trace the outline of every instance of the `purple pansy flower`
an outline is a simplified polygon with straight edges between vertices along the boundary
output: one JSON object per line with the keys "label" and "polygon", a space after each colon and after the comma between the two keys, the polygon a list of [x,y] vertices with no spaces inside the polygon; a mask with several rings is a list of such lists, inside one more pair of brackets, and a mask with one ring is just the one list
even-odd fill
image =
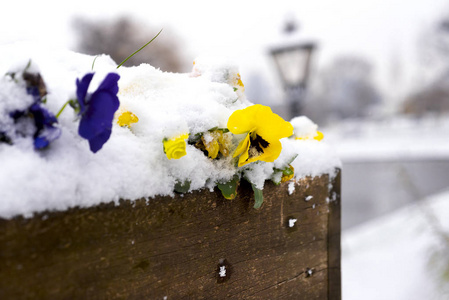
{"label": "purple pansy flower", "polygon": [[[22,118],[32,117],[36,129],[33,135],[34,141],[34,148],[39,150],[47,147],[51,142],[59,137],[61,133],[61,129],[55,126],[58,122],[56,117],[50,112],[42,106],[42,95],[39,90],[39,86],[34,82],[26,79],[33,78],[41,79],[39,74],[33,74],[25,73],[23,76],[27,83],[27,93],[33,97],[33,102],[26,110],[16,110],[9,113],[10,117],[17,121]],[[11,139],[4,133],[0,132],[0,141],[12,143]]]}
{"label": "purple pansy flower", "polygon": [[53,125],[57,123],[56,117],[38,103],[34,103],[29,109],[29,112],[33,115],[36,128],[36,131],[34,135],[34,145],[35,149],[42,149],[48,146],[50,142],[56,139],[60,136],[61,132],[60,128]]}
{"label": "purple pansy flower", "polygon": [[80,136],[88,140],[91,151],[95,153],[102,148],[111,135],[113,118],[115,113],[119,107],[119,100],[117,96],[119,75],[115,73],[109,73],[94,93],[88,94],[88,88],[93,77],[94,73],[88,73],[81,80],[77,79],[77,98],[80,108],[80,113],[81,118],[78,131]]}

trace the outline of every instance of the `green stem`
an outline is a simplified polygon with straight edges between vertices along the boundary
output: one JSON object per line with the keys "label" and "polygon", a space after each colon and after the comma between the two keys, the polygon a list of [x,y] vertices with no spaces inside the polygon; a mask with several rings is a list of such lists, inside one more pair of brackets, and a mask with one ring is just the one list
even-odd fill
{"label": "green stem", "polygon": [[117,69],[121,66],[129,59],[144,48],[149,44],[155,39],[157,38],[162,31],[162,29],[161,29],[158,34],[154,37],[152,39],[139,49],[133,53],[120,63],[117,67]]}
{"label": "green stem", "polygon": [[94,69],[94,65],[96,60],[98,56],[95,56],[95,57],[92,64],[92,72]]}
{"label": "green stem", "polygon": [[70,102],[72,100],[68,100],[61,108],[57,114],[56,115],[57,120],[65,108]]}

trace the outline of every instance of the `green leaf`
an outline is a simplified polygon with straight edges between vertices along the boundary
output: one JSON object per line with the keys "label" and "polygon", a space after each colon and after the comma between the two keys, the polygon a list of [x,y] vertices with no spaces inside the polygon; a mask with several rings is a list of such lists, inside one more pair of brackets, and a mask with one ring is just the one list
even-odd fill
{"label": "green leaf", "polygon": [[255,209],[259,209],[262,205],[264,200],[263,197],[263,192],[262,190],[257,188],[254,184],[251,183],[252,188],[254,192],[255,203],[254,206]]}
{"label": "green leaf", "polygon": [[180,193],[187,193],[190,189],[191,182],[189,180],[185,180],[184,182],[177,181],[175,184],[174,188],[175,192]]}
{"label": "green leaf", "polygon": [[129,56],[124,60],[117,66],[117,69],[121,66],[128,60],[133,56],[143,49],[148,45],[155,39],[157,38],[162,31],[162,29],[161,29],[158,34],[154,37],[148,42],[136,51]]}
{"label": "green leaf", "polygon": [[286,167],[288,168],[285,168],[282,172],[284,176],[289,176],[294,174],[294,172],[291,167]]}
{"label": "green leaf", "polygon": [[287,163],[287,167],[289,165],[297,158],[298,154],[296,154],[293,156],[292,157]]}
{"label": "green leaf", "polygon": [[225,199],[231,200],[235,198],[237,194],[237,190],[239,185],[240,179],[238,175],[234,175],[232,179],[229,181],[223,184],[221,183],[217,183],[217,186],[220,190]]}

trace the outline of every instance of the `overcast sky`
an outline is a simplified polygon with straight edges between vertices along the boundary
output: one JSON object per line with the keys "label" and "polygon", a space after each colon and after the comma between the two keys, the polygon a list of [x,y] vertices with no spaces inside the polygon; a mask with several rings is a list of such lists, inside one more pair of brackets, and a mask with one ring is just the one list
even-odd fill
{"label": "overcast sky", "polygon": [[268,45],[278,38],[282,23],[287,15],[292,14],[300,21],[303,35],[318,40],[319,46],[316,61],[317,66],[323,66],[335,56],[349,54],[365,56],[376,64],[377,77],[383,80],[382,84],[388,81],[388,73],[394,59],[405,65],[413,64],[418,35],[444,10],[449,8],[444,0],[325,0],[303,1],[294,0],[258,1],[229,0],[223,1],[190,0],[186,1],[145,1],[129,0],[120,2],[83,0],[65,2],[44,0],[40,1],[19,1],[8,1],[8,7],[0,12],[0,44],[21,40],[37,40],[69,48],[73,46],[71,23],[73,16],[83,16],[95,18],[102,18],[125,15],[131,15],[156,28],[168,28],[179,35],[185,47],[185,54],[188,61],[205,54],[226,55],[234,59],[241,66],[242,76],[255,72],[269,72],[269,62],[265,55]]}

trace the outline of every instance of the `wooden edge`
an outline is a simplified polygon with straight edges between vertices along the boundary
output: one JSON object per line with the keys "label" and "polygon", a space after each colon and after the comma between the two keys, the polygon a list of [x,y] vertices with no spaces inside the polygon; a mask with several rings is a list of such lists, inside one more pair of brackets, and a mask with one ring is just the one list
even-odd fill
{"label": "wooden edge", "polygon": [[329,270],[328,277],[328,300],[340,300],[342,296],[341,281],[341,169],[337,169],[337,174],[330,183],[331,185],[329,192],[329,209],[328,232],[328,266]]}

